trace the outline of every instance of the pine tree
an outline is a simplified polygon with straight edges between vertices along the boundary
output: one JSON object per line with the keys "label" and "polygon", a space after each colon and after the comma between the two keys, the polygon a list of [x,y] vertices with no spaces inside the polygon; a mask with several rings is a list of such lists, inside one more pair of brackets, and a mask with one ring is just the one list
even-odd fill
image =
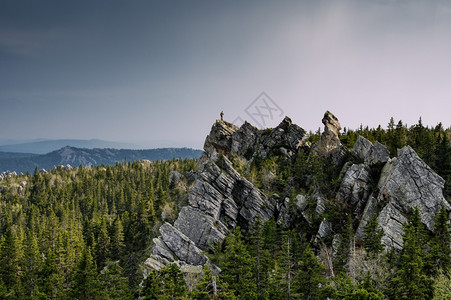
{"label": "pine tree", "polygon": [[259,215],[252,227],[252,232],[250,238],[250,243],[249,252],[251,256],[255,258],[255,267],[253,271],[256,282],[257,290],[257,294],[259,299],[263,299],[266,294],[268,286],[268,276],[271,269],[272,269],[273,263],[269,250],[264,248],[263,225]]}
{"label": "pine tree", "polygon": [[40,273],[39,290],[41,292],[51,299],[57,299],[61,298],[65,294],[65,290],[63,284],[65,279],[63,275],[61,267],[58,263],[58,259],[53,249],[49,249],[47,254]]}
{"label": "pine tree", "polygon": [[97,268],[93,260],[90,249],[85,249],[77,266],[72,276],[71,285],[71,289],[69,293],[70,296],[75,299],[97,299],[101,298],[102,294],[100,287],[100,283],[98,279],[97,272]]}
{"label": "pine tree", "polygon": [[370,220],[367,224],[364,229],[364,233],[363,240],[365,250],[370,254],[376,255],[380,253],[384,250],[384,246],[381,242],[381,239],[384,233],[382,229],[379,226],[377,219],[377,215],[373,214]]}
{"label": "pine tree", "polygon": [[229,299],[231,300],[236,298],[232,291],[230,291],[227,284],[223,282],[219,276],[214,276],[208,265],[204,265],[203,270],[204,274],[200,282],[196,285],[194,289],[190,295],[190,299],[206,300],[207,299]]}
{"label": "pine tree", "polygon": [[128,280],[123,274],[123,269],[119,266],[118,262],[109,262],[104,269],[100,272],[100,288],[103,292],[107,299],[115,299],[120,300],[133,299],[133,295],[130,289]]}
{"label": "pine tree", "polygon": [[164,268],[159,271],[152,271],[147,277],[144,281],[143,285],[143,289],[141,295],[144,300],[155,299],[182,299],[186,294],[186,283],[182,273],[176,264],[170,264]]}
{"label": "pine tree", "polygon": [[101,221],[100,228],[100,229],[95,246],[95,253],[96,263],[99,269],[103,268],[106,262],[110,257],[110,238],[107,227],[107,222],[106,217],[103,217]]}
{"label": "pine tree", "polygon": [[20,245],[15,234],[12,229],[12,226],[8,226],[0,244],[0,282],[3,282],[9,294],[11,294],[18,298],[20,298],[23,292],[21,281],[22,270],[20,260],[21,262],[21,252]]}
{"label": "pine tree", "polygon": [[435,220],[434,231],[434,235],[431,242],[432,246],[430,252],[429,257],[431,268],[431,273],[436,274],[439,269],[442,269],[445,273],[451,270],[451,243],[449,227],[449,221],[448,214],[445,208],[443,206],[440,210],[436,215]]}
{"label": "pine tree", "polygon": [[404,230],[405,232],[403,236],[404,244],[400,255],[399,268],[395,274],[391,284],[391,296],[397,299],[427,299],[432,297],[432,288],[431,290],[432,281],[427,276],[424,267],[424,256],[423,251],[425,238],[424,225],[421,221],[420,214],[418,208],[415,208],[412,215],[404,226]]}
{"label": "pine tree", "polygon": [[122,222],[119,216],[118,216],[113,223],[113,225],[111,237],[111,249],[110,254],[111,252],[112,259],[118,259],[122,256],[125,246],[124,239],[124,235]]}
{"label": "pine tree", "polygon": [[25,295],[33,299],[33,294],[35,290],[38,285],[39,276],[42,265],[42,257],[39,251],[38,242],[36,237],[32,233],[28,232],[25,244],[23,264],[24,275],[23,278],[23,283]]}
{"label": "pine tree", "polygon": [[325,269],[314,254],[313,251],[309,245],[307,245],[304,250],[302,254],[301,258],[299,262],[299,269],[297,274],[295,278],[295,290],[298,296],[302,299],[320,299],[321,294],[320,294],[322,285],[324,285],[326,281],[324,275]]}
{"label": "pine tree", "polygon": [[222,279],[228,284],[230,289],[235,293],[238,298],[243,299],[257,299],[257,288],[252,271],[255,267],[255,261],[253,257],[251,257],[244,244],[241,238],[240,228],[238,226],[232,234],[228,236],[226,243],[225,258],[222,267]]}

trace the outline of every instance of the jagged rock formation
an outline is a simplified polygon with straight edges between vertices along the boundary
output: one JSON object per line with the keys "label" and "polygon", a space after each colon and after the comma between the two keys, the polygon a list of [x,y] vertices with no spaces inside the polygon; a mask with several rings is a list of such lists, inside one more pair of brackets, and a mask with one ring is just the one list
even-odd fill
{"label": "jagged rock formation", "polygon": [[341,165],[345,157],[346,152],[346,148],[342,144],[339,138],[339,131],[341,130],[341,126],[336,116],[327,110],[321,122],[324,124],[324,131],[321,135],[320,139],[315,148],[316,152],[323,156],[331,158],[333,162],[337,165]]}
{"label": "jagged rock formation", "polygon": [[[205,151],[199,160],[199,168],[192,188],[189,194],[189,206],[183,208],[173,226],[167,222],[160,227],[160,237],[154,240],[153,254],[144,264],[150,267],[159,268],[170,261],[182,261],[188,264],[197,265],[202,265],[209,262],[207,257],[201,251],[211,251],[213,245],[223,241],[229,230],[239,225],[243,228],[249,228],[258,217],[264,222],[276,215],[276,202],[277,196],[268,197],[234,169],[229,157],[236,156],[246,159],[265,158],[271,151],[278,150],[285,154],[287,158],[294,155],[305,134],[304,130],[291,122],[290,118],[286,118],[273,130],[262,131],[246,122],[239,128],[232,124],[218,119],[213,125],[204,145]],[[172,173],[171,180],[177,177]]]}
{"label": "jagged rock formation", "polygon": [[361,136],[360,135],[357,139],[355,144],[352,150],[354,154],[366,164],[370,166],[375,165],[379,163],[382,164],[387,162],[389,158],[389,151],[387,147],[376,141],[374,145],[368,140]]}
{"label": "jagged rock formation", "polygon": [[[407,146],[399,150],[396,158],[389,159],[389,153],[386,147],[378,142],[373,143],[362,137],[358,138],[352,150],[347,150],[341,143],[339,137],[340,124],[333,114],[326,112],[323,119],[325,129],[316,145],[308,146],[303,139],[306,132],[287,117],[274,129],[260,130],[246,122],[240,128],[220,119],[214,123],[204,145],[204,152],[198,160],[198,171],[192,176],[194,181],[188,195],[188,205],[181,210],[173,225],[165,223],[159,228],[160,236],[154,240],[153,255],[144,263],[150,268],[160,268],[172,260],[183,266],[211,264],[205,253],[214,250],[213,246],[223,241],[230,230],[238,226],[244,230],[249,229],[258,218],[264,221],[274,218],[280,226],[293,227],[300,220],[307,226],[317,226],[311,237],[313,243],[332,237],[335,249],[340,241],[340,228],[327,218],[327,211],[331,200],[345,211],[352,211],[352,216],[359,224],[356,231],[356,240],[362,240],[364,228],[375,213],[384,232],[382,242],[389,248],[402,249],[403,224],[414,207],[418,207],[423,221],[429,230],[433,230],[434,215],[443,205],[450,212],[451,207],[441,194],[445,181],[436,174]],[[292,187],[288,186],[285,193],[267,195],[241,174],[242,170],[234,164],[238,161],[248,168],[254,160],[261,161],[275,154],[289,165],[293,165],[301,148],[307,148],[310,155],[320,155],[329,160],[337,168],[341,168],[339,186],[334,199],[327,199],[316,186],[308,192],[291,197]],[[176,184],[182,175],[177,173],[170,173],[170,182]],[[313,179],[308,181],[313,187],[316,183]],[[267,177],[276,176],[268,172]],[[295,183],[287,181],[287,186]]]}
{"label": "jagged rock formation", "polygon": [[388,203],[381,212],[378,220],[385,234],[383,242],[388,246],[392,246],[399,249],[402,245],[402,239],[399,239],[399,235],[402,234],[402,227],[396,226],[404,220],[398,216],[408,215],[414,207],[418,207],[422,221],[431,232],[434,227],[434,217],[443,205],[450,212],[451,206],[444,198],[443,191],[445,181],[420,159],[414,150],[410,146],[406,146],[398,150],[398,157],[390,159],[384,167],[378,185],[379,192],[378,200],[384,203]]}

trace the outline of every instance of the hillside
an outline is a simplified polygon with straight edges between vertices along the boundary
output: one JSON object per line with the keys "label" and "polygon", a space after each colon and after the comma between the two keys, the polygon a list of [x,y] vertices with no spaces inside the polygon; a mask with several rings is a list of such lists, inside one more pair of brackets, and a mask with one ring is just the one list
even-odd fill
{"label": "hillside", "polygon": [[87,149],[67,146],[55,151],[41,155],[29,155],[17,153],[0,153],[0,173],[6,170],[25,173],[26,172],[32,173],[36,168],[48,170],[61,165],[65,166],[68,164],[74,167],[83,166],[113,165],[119,162],[141,160],[148,160],[152,161],[159,160],[166,160],[176,158],[198,158],[202,151],[188,148],[166,148],[143,150],[111,149]]}
{"label": "hillside", "polygon": [[[276,128],[261,130],[248,123],[238,127],[225,121],[217,120],[205,140],[204,151],[199,159],[144,161],[132,161],[127,153],[127,161],[112,165],[83,168],[55,168],[30,175],[5,174],[0,183],[0,298],[27,299],[138,299],[304,299],[448,299],[451,274],[450,211],[451,145],[448,138],[451,129],[423,127],[421,122],[408,128],[402,124],[375,129],[341,130],[341,124],[333,114],[327,111],[323,118],[324,131],[310,134],[286,117]],[[54,152],[64,164],[81,159],[78,153],[88,150],[67,147]],[[109,149],[111,157],[117,153]]]}
{"label": "hillside", "polygon": [[56,140],[43,140],[21,141],[7,140],[3,141],[3,144],[0,144],[0,152],[30,153],[37,154],[46,154],[50,152],[55,151],[68,145],[72,147],[79,148],[86,148],[90,149],[99,148],[131,149],[138,149],[139,147],[132,144],[108,141],[97,139],[84,140],[78,139],[58,139]]}

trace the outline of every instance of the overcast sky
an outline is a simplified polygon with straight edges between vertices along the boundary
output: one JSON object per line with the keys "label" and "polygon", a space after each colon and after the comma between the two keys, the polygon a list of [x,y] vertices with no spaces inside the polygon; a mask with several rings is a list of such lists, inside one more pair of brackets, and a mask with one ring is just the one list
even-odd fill
{"label": "overcast sky", "polygon": [[326,109],[335,114],[343,127],[356,128],[361,124],[375,127],[380,124],[385,128],[391,116],[410,125],[416,123],[421,115],[424,124],[434,126],[441,121],[446,128],[451,125],[451,1],[396,0],[352,1],[166,1],[106,1],[32,1],[0,0],[0,139],[56,138],[99,139],[136,143],[148,146],[186,146],[200,148],[214,121],[223,109],[227,121],[247,120],[259,126],[276,126],[286,115],[306,130],[317,130]]}

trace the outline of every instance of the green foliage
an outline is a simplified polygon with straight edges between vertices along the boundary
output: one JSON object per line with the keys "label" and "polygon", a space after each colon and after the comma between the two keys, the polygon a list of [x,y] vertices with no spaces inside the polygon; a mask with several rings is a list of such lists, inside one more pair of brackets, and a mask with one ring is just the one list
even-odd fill
{"label": "green foliage", "polygon": [[326,283],[326,279],[324,276],[325,269],[323,265],[319,262],[318,258],[314,254],[312,249],[308,244],[304,250],[298,264],[299,265],[297,274],[295,278],[295,285],[294,289],[299,298],[304,299],[321,299],[321,292],[322,286]]}
{"label": "green foliage", "polygon": [[384,233],[382,229],[379,226],[377,220],[377,214],[373,214],[371,218],[367,224],[364,229],[364,233],[363,240],[365,250],[370,254],[376,255],[380,253],[384,250],[384,246],[381,242],[381,239]]}
{"label": "green foliage", "polygon": [[218,276],[214,276],[212,272],[206,264],[203,269],[204,274],[200,282],[196,285],[194,289],[190,294],[190,298],[193,299],[203,300],[208,299],[218,299],[231,300],[236,298],[233,292],[229,290],[228,285]]}
{"label": "green foliage", "polygon": [[392,279],[391,296],[397,299],[426,299],[432,297],[432,281],[426,274],[424,260],[425,256],[423,252],[425,245],[425,231],[423,223],[422,224],[418,208],[415,209],[408,222],[404,226],[405,232],[403,236],[404,243],[399,260],[399,268]]}
{"label": "green foliage", "polygon": [[159,208],[169,204],[177,214],[182,205],[179,200],[185,192],[185,185],[169,185],[169,173],[173,170],[181,173],[196,169],[196,160],[171,160],[169,161],[124,163],[113,166],[101,166],[94,168],[79,168],[68,170],[57,168],[47,173],[43,173],[36,170],[33,175],[19,175],[0,181],[0,266],[0,281],[7,297],[26,299],[59,299],[76,297],[97,298],[114,298],[114,292],[126,300],[131,291],[135,292],[142,279],[142,273],[139,266],[148,257],[151,240],[155,237],[154,226],[161,221],[161,216],[155,213],[155,199]]}
{"label": "green foliage", "polygon": [[451,275],[448,271],[447,273],[440,271],[434,281],[433,288],[434,292],[433,293],[433,300],[451,300]]}
{"label": "green foliage", "polygon": [[230,289],[234,291],[239,299],[257,299],[257,286],[253,276],[254,276],[253,271],[255,268],[255,258],[250,255],[241,237],[240,227],[237,227],[234,231],[226,240],[225,259],[222,265],[222,278],[228,285]]}
{"label": "green foliage", "polygon": [[159,271],[152,271],[147,277],[144,281],[141,296],[143,296],[145,300],[156,299],[182,299],[187,292],[186,287],[186,283],[182,273],[176,264],[169,264],[164,268]]}

